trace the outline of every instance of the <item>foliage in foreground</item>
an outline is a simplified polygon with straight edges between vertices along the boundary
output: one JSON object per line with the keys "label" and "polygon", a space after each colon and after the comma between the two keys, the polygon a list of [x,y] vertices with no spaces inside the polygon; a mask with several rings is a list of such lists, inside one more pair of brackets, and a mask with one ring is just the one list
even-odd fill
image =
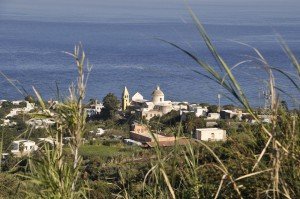
{"label": "foliage in foreground", "polygon": [[[207,164],[216,169],[213,173],[206,176],[205,181],[219,178],[219,185],[217,189],[217,181],[213,184],[214,186],[210,191],[215,194],[203,196],[216,198],[221,197],[238,198],[248,197],[259,198],[263,197],[278,198],[294,198],[300,196],[299,181],[300,177],[298,168],[300,164],[299,158],[300,154],[299,115],[288,112],[280,105],[280,101],[277,91],[283,91],[275,85],[275,79],[273,75],[274,70],[278,71],[288,78],[299,92],[299,76],[295,79],[287,73],[281,70],[270,66],[267,61],[257,49],[253,48],[257,55],[254,59],[264,68],[269,77],[268,83],[268,87],[270,91],[270,101],[269,114],[271,123],[267,125],[262,122],[252,108],[247,98],[240,85],[233,74],[231,68],[219,54],[206,33],[204,28],[194,13],[190,12],[205,43],[219,67],[219,70],[203,61],[196,56],[175,44],[165,41],[163,41],[177,48],[191,58],[201,67],[207,72],[203,73],[195,70],[195,72],[221,85],[232,96],[233,100],[239,103],[255,120],[259,126],[259,132],[250,132],[256,137],[260,137],[255,141],[260,151],[251,151],[245,154],[244,147],[231,150],[237,153],[233,160],[227,158],[228,153],[217,154],[216,151],[203,142],[197,141],[213,158],[213,161],[205,164],[199,163],[200,160],[195,159],[195,152],[193,147],[189,147],[183,155],[185,161],[184,165],[190,165],[182,172],[183,179],[182,184],[192,179],[192,184],[188,185],[193,194],[187,197],[203,197],[202,193],[209,190],[204,184],[198,183],[204,168]],[[166,163],[168,159],[175,160],[178,152],[174,148],[174,153],[160,158],[160,150],[157,151],[158,160],[149,172],[153,179],[152,183],[148,183],[150,188],[149,195],[162,198],[167,196],[173,198],[182,197],[182,189],[174,186],[174,183],[180,183],[176,180],[172,182],[173,176],[167,174],[165,165],[171,164],[176,166],[179,164],[173,163]],[[285,50],[295,68],[298,75],[300,74],[300,66],[297,60],[288,47],[282,43]],[[235,158],[238,162],[233,169],[227,162],[230,164],[234,163]],[[262,181],[264,186],[259,186]],[[178,170],[174,168],[172,173]]]}
{"label": "foliage in foreground", "polygon": [[[271,124],[266,124],[261,122],[249,103],[241,87],[232,73],[231,69],[215,49],[200,22],[191,10],[192,16],[205,43],[220,67],[220,72],[194,55],[174,44],[167,42],[179,49],[197,62],[200,66],[206,70],[207,74],[196,72],[223,86],[232,96],[250,115],[257,123],[253,125],[242,123],[237,130],[231,133],[227,141],[223,143],[209,143],[193,140],[186,146],[175,146],[171,148],[162,148],[158,147],[148,151],[146,156],[134,157],[125,162],[117,158],[113,161],[98,163],[90,159],[83,162],[79,154],[79,148],[82,144],[82,138],[85,127],[85,116],[83,112],[82,101],[84,97],[85,84],[83,80],[83,72],[82,68],[84,60],[78,57],[78,50],[72,55],[75,59],[79,70],[78,89],[71,89],[71,96],[69,100],[61,104],[56,120],[58,125],[56,131],[50,133],[59,143],[52,148],[46,146],[37,159],[35,155],[29,159],[29,169],[24,175],[16,175],[4,174],[0,176],[4,186],[9,186],[18,191],[16,198],[25,195],[32,198],[81,198],[85,197],[98,198],[275,198],[300,198],[300,133],[299,113],[290,112],[280,105],[274,78],[273,71],[278,69],[272,68],[257,49],[253,48],[258,57],[255,59],[264,67],[269,77],[268,83],[271,95],[270,112]],[[71,155],[67,156],[62,149],[62,136],[67,135],[74,137],[74,141],[70,143]],[[299,62],[283,42],[283,47],[287,53],[299,76],[300,72]],[[281,71],[293,84],[299,90],[299,82]],[[172,129],[174,134],[178,136],[182,135],[183,128],[179,125],[179,129]],[[1,190],[1,197],[10,196],[11,189]],[[166,124],[175,122],[165,118],[166,120],[154,121],[152,125],[159,122]],[[89,179],[90,192],[86,185]],[[41,98],[37,92],[37,96],[42,104]],[[46,116],[48,111],[44,109]]]}

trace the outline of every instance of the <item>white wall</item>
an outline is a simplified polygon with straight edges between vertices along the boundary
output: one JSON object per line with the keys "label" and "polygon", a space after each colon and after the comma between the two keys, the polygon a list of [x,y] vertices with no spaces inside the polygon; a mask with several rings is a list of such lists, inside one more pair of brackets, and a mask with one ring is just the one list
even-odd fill
{"label": "white wall", "polygon": [[207,128],[205,129],[196,129],[196,139],[204,141],[225,141],[226,139],[226,130],[219,129],[215,128]]}

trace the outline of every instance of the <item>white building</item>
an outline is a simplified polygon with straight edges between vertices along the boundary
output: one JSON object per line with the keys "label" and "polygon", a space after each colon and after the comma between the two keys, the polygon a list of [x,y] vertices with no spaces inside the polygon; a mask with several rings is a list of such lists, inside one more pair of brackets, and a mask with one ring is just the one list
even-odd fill
{"label": "white building", "polygon": [[138,92],[136,93],[132,96],[132,101],[136,102],[140,102],[144,101],[144,99],[142,95]]}
{"label": "white building", "polygon": [[191,104],[187,105],[187,107],[188,110],[183,110],[185,109],[180,110],[180,113],[182,121],[185,121],[188,114],[193,114],[197,117],[206,117],[208,112],[208,107],[204,106],[205,107],[201,106],[200,106],[196,104]]}
{"label": "white building", "polygon": [[155,90],[152,93],[152,101],[145,102],[143,103],[143,107],[139,110],[141,110],[141,116],[147,120],[150,120],[152,117],[159,116],[159,117],[163,115],[168,113],[173,110],[172,103],[171,101],[165,101],[165,97],[159,86],[157,86]]}
{"label": "white building", "polygon": [[200,129],[196,129],[195,138],[202,141],[226,141],[226,130],[221,129],[217,128],[198,128]]}
{"label": "white building", "polygon": [[[130,103],[130,107],[135,110],[134,112],[138,115],[146,119],[146,120],[150,120],[152,117],[159,116],[159,117],[163,115],[168,113],[173,110],[172,102],[170,101],[165,101],[165,97],[159,86],[157,86],[155,90],[152,93],[152,99],[151,101],[147,100],[145,100],[143,96],[139,93],[138,92],[134,94]],[[123,100],[125,103],[126,97],[124,94],[126,92],[123,92]]]}
{"label": "white building", "polygon": [[99,136],[103,135],[105,132],[105,130],[101,128],[97,128],[96,135]]}
{"label": "white building", "polygon": [[158,103],[163,103],[165,101],[164,98],[164,93],[161,91],[159,86],[155,87],[157,88],[152,92],[152,101],[154,104],[155,105],[160,104]]}
{"label": "white building", "polygon": [[242,117],[242,111],[237,110],[231,111],[233,110],[221,110],[220,114],[220,118],[223,119],[231,119],[235,117],[237,117],[240,121]]}
{"label": "white building", "polygon": [[59,146],[61,143],[56,140],[57,139],[50,137],[46,137],[48,138],[38,138],[39,142],[38,143],[39,147],[41,144],[46,144],[47,143],[53,146],[55,146],[53,145]]}
{"label": "white building", "polygon": [[258,118],[264,123],[271,123],[271,115],[258,115]]}
{"label": "white building", "polygon": [[101,114],[100,113],[102,109],[103,107],[104,109],[104,105],[101,103],[97,101],[96,100],[95,104],[93,104],[92,103],[91,108],[94,109],[97,114]]}
{"label": "white building", "polygon": [[189,111],[194,112],[196,117],[205,116],[206,116],[208,111],[208,107],[205,106],[203,107],[196,104],[192,104],[188,106],[189,110]]}
{"label": "white building", "polygon": [[23,113],[22,108],[15,108],[11,109],[10,113],[7,115],[6,114],[6,118],[13,117],[22,113]]}
{"label": "white building", "polygon": [[99,102],[96,100],[95,103],[91,104],[89,108],[85,108],[85,110],[89,118],[90,117],[101,113],[102,108],[104,108],[103,104]]}
{"label": "white building", "polygon": [[26,107],[22,108],[13,108],[10,112],[6,117],[6,118],[11,117],[13,117],[19,114],[22,114],[27,113],[34,109],[34,104],[30,103],[26,101],[13,101],[14,106],[15,105],[19,105],[21,102],[25,102],[26,103]]}
{"label": "white building", "polygon": [[188,108],[188,102],[172,102],[173,110],[179,111],[183,110],[187,110]]}
{"label": "white building", "polygon": [[155,109],[151,110],[147,111],[149,110],[146,111],[144,110],[141,111],[141,116],[147,120],[150,120],[152,118],[158,116],[156,117],[160,117],[164,114],[160,111],[158,110],[154,110]]}
{"label": "white building", "polygon": [[11,121],[8,119],[2,119],[3,122],[0,126],[13,126],[17,125],[17,123],[13,121]]}
{"label": "white building", "polygon": [[210,120],[219,120],[220,118],[220,114],[218,113],[208,113],[207,118],[205,119]]}
{"label": "white building", "polygon": [[0,100],[0,109],[1,107],[1,106],[3,102],[7,102],[7,100]]}
{"label": "white building", "polygon": [[20,100],[16,100],[11,102],[13,103],[11,104],[16,105],[21,105],[19,104],[25,101]]}
{"label": "white building", "polygon": [[25,155],[30,153],[31,152],[35,151],[39,148],[38,147],[34,141],[28,140],[20,140],[16,141],[12,141],[14,142],[12,144],[13,148],[11,151],[14,155],[19,156]]}
{"label": "white building", "polygon": [[33,118],[31,119],[27,121],[26,120],[26,124],[33,126],[35,129],[48,127],[54,125],[55,123],[54,121],[48,118],[44,119],[41,119]]}

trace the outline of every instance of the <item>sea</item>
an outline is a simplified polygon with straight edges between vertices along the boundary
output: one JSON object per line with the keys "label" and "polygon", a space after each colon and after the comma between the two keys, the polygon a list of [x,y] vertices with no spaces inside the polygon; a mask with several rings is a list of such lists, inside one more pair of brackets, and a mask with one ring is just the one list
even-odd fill
{"label": "sea", "polygon": [[[184,1],[158,0],[128,0],[99,1],[93,0],[81,1],[77,0],[71,1],[3,0],[0,7],[0,99],[20,99],[29,94],[34,95],[32,87],[36,88],[45,100],[55,99],[59,96],[68,97],[68,89],[72,82],[76,82],[77,70],[74,59],[65,52],[73,53],[75,45],[81,44],[86,54],[88,61],[92,68],[88,76],[86,100],[94,98],[101,100],[110,91],[120,98],[124,87],[128,88],[131,96],[137,92],[141,93],[145,99],[151,99],[151,93],[158,84],[162,90],[167,100],[218,104],[218,94],[221,95],[221,104],[232,104],[232,96],[218,84],[199,73],[208,74],[189,57],[177,49],[162,40],[171,42],[194,54],[200,59],[211,65],[218,71],[222,73],[202,39],[189,13],[189,7],[196,13],[218,51],[230,67],[252,105],[258,107],[264,106],[266,102],[267,86],[269,76],[264,66],[257,61],[258,56],[253,48],[257,48],[272,67],[276,67],[286,72],[299,84],[299,76],[282,48],[278,38],[282,38],[298,58],[300,54],[300,2],[292,0],[282,1],[278,0],[272,1],[266,0],[249,2],[244,0],[238,1],[233,0],[225,1],[192,1],[187,5]],[[276,85],[280,99],[287,101],[290,108],[299,108],[300,93],[288,78],[274,70]]]}

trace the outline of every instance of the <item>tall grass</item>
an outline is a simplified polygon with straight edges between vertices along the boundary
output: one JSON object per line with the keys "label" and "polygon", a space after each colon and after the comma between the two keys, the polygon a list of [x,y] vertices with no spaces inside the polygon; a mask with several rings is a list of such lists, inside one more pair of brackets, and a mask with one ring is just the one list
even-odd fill
{"label": "tall grass", "polygon": [[[196,62],[196,63],[207,72],[203,73],[195,69],[195,72],[217,83],[230,93],[233,98],[238,102],[241,107],[255,119],[259,127],[259,135],[256,135],[264,145],[257,144],[261,150],[258,154],[253,151],[254,157],[243,155],[243,148],[236,149],[239,156],[250,160],[252,165],[246,172],[239,176],[240,171],[230,167],[230,161],[225,164],[220,156],[212,147],[201,141],[196,141],[197,144],[191,144],[180,152],[175,149],[162,157],[162,149],[158,147],[156,149],[157,158],[154,162],[152,167],[145,177],[144,184],[146,184],[151,172],[154,181],[148,181],[148,185],[154,190],[147,195],[151,198],[160,198],[165,197],[176,198],[204,198],[208,196],[212,198],[217,198],[222,197],[247,198],[256,196],[256,198],[295,198],[300,197],[299,178],[300,180],[299,169],[300,163],[299,159],[300,155],[299,115],[283,109],[280,105],[280,99],[277,91],[288,93],[277,87],[273,73],[274,70],[281,73],[299,90],[299,76],[300,68],[298,60],[285,43],[281,40],[282,47],[291,61],[298,75],[296,78],[278,68],[272,67],[263,56],[261,52],[255,48],[251,47],[258,56],[253,59],[261,65],[269,76],[268,83],[268,88],[270,92],[270,116],[271,124],[264,124],[259,118],[257,114],[250,104],[248,99],[241,86],[232,72],[233,67],[230,67],[219,53],[211,41],[203,26],[192,10],[189,11],[205,44],[218,65],[219,70],[214,66],[210,65],[192,53],[171,42],[163,41],[178,49]],[[206,187],[202,178],[213,178],[217,175],[220,175],[219,185],[212,189]],[[210,163],[202,163],[199,154],[198,146],[209,153],[213,159]],[[208,171],[203,168],[208,166],[216,168],[219,172],[203,174]],[[192,193],[188,195],[183,195],[186,190],[183,185],[188,186]],[[267,177],[263,182],[265,186],[260,185],[256,187],[255,183],[260,184],[261,176]],[[175,171],[181,173],[179,178],[171,178]],[[202,194],[211,189],[216,193],[212,195]],[[169,159],[178,160],[175,166],[170,163]],[[248,190],[258,190],[250,196]],[[171,167],[171,171],[167,171],[168,165]],[[236,193],[234,195],[230,188]],[[241,166],[245,163],[240,162]],[[173,179],[172,183],[169,179]],[[251,132],[254,134],[258,132]]]}
{"label": "tall grass", "polygon": [[[56,140],[53,146],[45,145],[40,149],[38,156],[35,156],[30,159],[30,175],[21,175],[30,182],[30,191],[25,191],[30,198],[86,198],[88,189],[87,183],[80,178],[81,173],[82,159],[79,154],[79,148],[83,141],[82,139],[85,127],[86,116],[83,105],[88,77],[91,70],[91,67],[85,58],[85,54],[81,45],[75,46],[74,53],[67,53],[74,58],[78,73],[77,84],[72,84],[69,90],[70,96],[65,100],[56,105],[54,116],[46,107],[42,98],[38,91],[33,86],[33,88],[43,112],[34,114],[35,117],[48,117],[53,118],[57,126],[53,129],[48,128],[47,131],[50,136]],[[63,148],[63,137],[67,136],[71,138],[69,145],[73,158],[72,162]]]}
{"label": "tall grass", "polygon": [[[257,55],[253,59],[261,65],[268,75],[268,87],[270,91],[270,106],[269,110],[271,123],[267,124],[263,123],[249,101],[241,86],[231,71],[237,66],[231,67],[218,52],[196,15],[190,10],[191,15],[205,44],[218,65],[213,67],[192,53],[173,43],[162,40],[181,51],[196,62],[206,72],[203,73],[196,69],[193,71],[222,86],[257,123],[255,127],[244,127],[245,132],[241,135],[230,135],[226,143],[207,143],[192,139],[187,146],[178,146],[176,140],[174,148],[166,149],[159,146],[155,137],[156,146],[153,152],[155,157],[149,160],[148,171],[144,173],[140,183],[142,191],[137,195],[141,198],[241,198],[300,198],[300,132],[299,113],[289,112],[281,106],[278,91],[288,93],[279,88],[276,84],[273,72],[276,71],[281,73],[299,90],[300,67],[297,58],[283,41],[279,39],[283,48],[295,69],[298,76],[294,77],[280,69],[270,66],[260,51],[253,47],[251,47]],[[53,117],[56,123],[55,128],[48,128],[46,132],[56,140],[54,146],[46,145],[34,156],[29,156],[29,174],[20,175],[27,189],[23,190],[28,198],[88,198],[89,187],[87,182],[81,178],[82,172],[82,159],[79,154],[79,148],[82,144],[82,139],[86,124],[86,117],[83,106],[88,77],[91,67],[87,61],[81,45],[75,47],[74,53],[66,53],[73,57],[78,71],[78,77],[76,83],[71,85],[69,91],[70,95],[66,100],[62,101],[56,106],[54,116],[47,107],[37,89],[33,88],[39,102],[42,111],[31,115],[35,117]],[[111,193],[111,198],[133,198],[134,191],[133,186],[126,186],[130,183],[119,169],[118,172],[120,180],[119,186],[121,190],[118,195]],[[63,136],[72,137],[70,144],[71,155],[67,154],[63,147]],[[181,125],[173,131],[176,138],[183,135]]]}

